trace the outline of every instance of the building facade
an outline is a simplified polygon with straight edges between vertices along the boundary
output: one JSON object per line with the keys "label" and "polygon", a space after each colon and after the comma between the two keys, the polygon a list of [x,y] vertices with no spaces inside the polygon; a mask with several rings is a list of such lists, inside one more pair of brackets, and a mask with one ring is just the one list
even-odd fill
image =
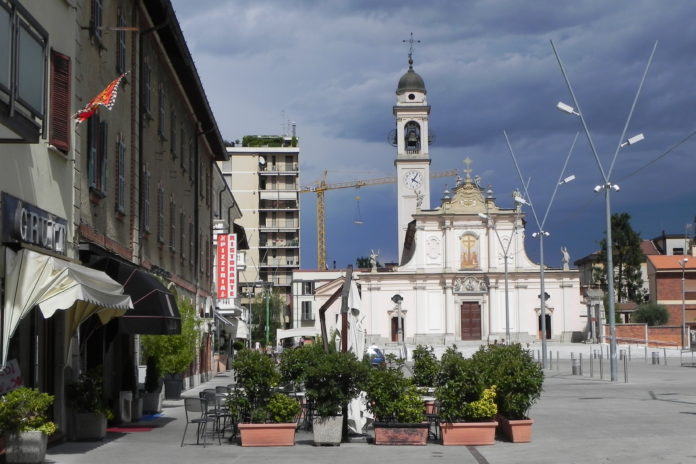
{"label": "building facade", "polygon": [[290,315],[292,272],[300,267],[299,149],[296,136],[248,136],[243,139],[242,146],[227,146],[229,160],[219,164],[241,209],[242,217],[239,223],[245,229],[249,247],[245,258],[246,266],[239,276],[239,288],[242,304],[248,307],[253,297],[269,290],[281,296],[286,305],[283,312],[282,324],[289,322]]}

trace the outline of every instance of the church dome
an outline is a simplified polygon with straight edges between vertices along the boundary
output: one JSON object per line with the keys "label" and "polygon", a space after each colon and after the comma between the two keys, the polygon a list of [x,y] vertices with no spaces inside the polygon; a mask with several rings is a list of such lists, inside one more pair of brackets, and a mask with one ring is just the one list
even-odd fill
{"label": "church dome", "polygon": [[424,82],[423,78],[417,73],[413,69],[413,61],[411,58],[409,61],[409,68],[407,72],[400,78],[397,89],[396,94],[399,95],[410,91],[414,91],[421,92],[425,94],[427,93]]}

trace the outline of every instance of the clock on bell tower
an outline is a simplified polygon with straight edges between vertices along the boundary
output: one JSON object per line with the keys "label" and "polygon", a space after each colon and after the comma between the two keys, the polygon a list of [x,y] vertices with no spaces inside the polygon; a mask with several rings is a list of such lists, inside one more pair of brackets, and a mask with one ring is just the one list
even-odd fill
{"label": "clock on bell tower", "polygon": [[411,45],[408,56],[409,67],[406,73],[400,78],[396,92],[397,100],[393,110],[397,127],[390,137],[392,143],[397,149],[395,161],[397,184],[398,256],[401,261],[407,226],[418,209],[430,209],[430,180],[429,132],[428,121],[430,110],[426,97],[427,93],[423,78],[413,70],[413,44],[417,42],[411,33],[411,40],[403,40]]}

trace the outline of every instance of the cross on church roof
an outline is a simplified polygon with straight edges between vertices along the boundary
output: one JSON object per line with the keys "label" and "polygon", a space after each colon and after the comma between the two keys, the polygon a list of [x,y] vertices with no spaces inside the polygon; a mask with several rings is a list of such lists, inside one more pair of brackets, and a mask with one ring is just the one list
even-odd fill
{"label": "cross on church roof", "polygon": [[413,39],[413,32],[411,32],[410,35],[410,39],[401,41],[404,43],[408,43],[409,45],[409,51],[408,55],[409,59],[409,65],[413,64],[412,54],[413,54],[414,45],[415,43],[419,43],[422,41]]}
{"label": "cross on church roof", "polygon": [[472,171],[471,166],[471,165],[473,162],[473,160],[472,160],[467,156],[464,161],[463,161],[466,166],[465,170],[464,168],[464,173],[466,174],[466,178],[469,179],[471,178],[470,175]]}

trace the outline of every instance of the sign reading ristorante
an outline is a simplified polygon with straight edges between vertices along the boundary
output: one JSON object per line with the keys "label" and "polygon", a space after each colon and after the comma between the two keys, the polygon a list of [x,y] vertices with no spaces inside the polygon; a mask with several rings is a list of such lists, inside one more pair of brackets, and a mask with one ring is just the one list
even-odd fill
{"label": "sign reading ristorante", "polygon": [[66,254],[67,226],[66,220],[33,205],[25,202],[2,191],[2,242],[7,243],[29,243],[62,254]]}

